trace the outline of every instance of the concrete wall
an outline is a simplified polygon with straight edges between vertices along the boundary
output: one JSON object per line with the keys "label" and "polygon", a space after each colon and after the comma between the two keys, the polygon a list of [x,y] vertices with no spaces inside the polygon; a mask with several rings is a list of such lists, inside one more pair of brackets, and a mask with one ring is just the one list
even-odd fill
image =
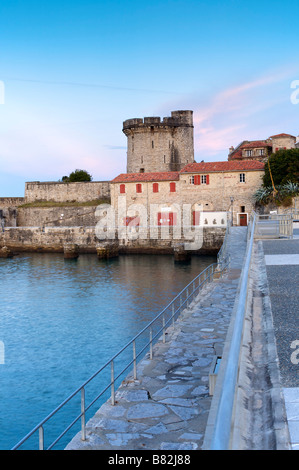
{"label": "concrete wall", "polygon": [[77,182],[73,183],[51,182],[29,182],[25,183],[25,199],[27,203],[38,201],[72,202],[74,201],[79,202],[84,202],[91,201],[103,198],[110,198],[110,181],[104,181],[102,182]]}

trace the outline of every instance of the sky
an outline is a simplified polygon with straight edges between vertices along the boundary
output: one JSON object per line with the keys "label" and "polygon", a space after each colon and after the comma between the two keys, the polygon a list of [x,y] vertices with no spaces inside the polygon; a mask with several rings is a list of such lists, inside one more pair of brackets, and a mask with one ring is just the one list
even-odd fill
{"label": "sky", "polygon": [[194,110],[195,161],[222,161],[227,159],[229,146],[236,146],[243,140],[265,139],[272,135],[284,132],[297,136],[299,131],[299,99],[291,99],[299,85],[298,30],[299,0],[206,0],[153,0],[146,2],[131,0],[42,0],[0,0],[0,197],[24,197],[24,186],[26,181],[58,181],[76,169],[86,169],[96,181],[109,180],[126,171],[126,138],[122,131],[122,124],[125,119],[153,116],[167,117],[175,110]]}

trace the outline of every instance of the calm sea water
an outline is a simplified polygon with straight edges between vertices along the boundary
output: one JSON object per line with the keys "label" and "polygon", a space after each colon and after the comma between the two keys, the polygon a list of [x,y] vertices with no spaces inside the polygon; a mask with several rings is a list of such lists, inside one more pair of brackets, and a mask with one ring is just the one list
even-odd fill
{"label": "calm sea water", "polygon": [[[0,364],[0,449],[9,449],[15,444],[118,351],[156,315],[184,287],[200,272],[215,261],[215,257],[193,257],[190,264],[176,264],[171,256],[129,255],[106,261],[99,261],[95,255],[82,255],[76,260],[64,260],[63,255],[49,254],[24,254],[10,259],[0,259],[1,290],[0,305],[0,343],[4,348],[4,357]],[[79,397],[45,427],[46,445],[50,444],[80,411]],[[108,371],[90,386],[91,400],[101,390],[110,377]],[[38,446],[38,433],[21,448],[35,450]],[[72,429],[56,448],[64,448],[79,428]],[[106,394],[90,411],[89,418],[110,395]]]}

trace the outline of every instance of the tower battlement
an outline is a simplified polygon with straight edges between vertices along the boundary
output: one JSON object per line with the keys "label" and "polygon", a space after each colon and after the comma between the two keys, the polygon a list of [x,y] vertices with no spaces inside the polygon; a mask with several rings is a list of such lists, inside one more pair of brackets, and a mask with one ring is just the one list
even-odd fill
{"label": "tower battlement", "polygon": [[127,173],[144,172],[171,171],[178,171],[188,163],[192,163],[194,159],[193,120],[193,111],[187,110],[181,110],[179,111],[172,111],[170,117],[164,117],[161,121],[161,117],[149,117],[128,119],[123,122],[123,131],[127,138]]}

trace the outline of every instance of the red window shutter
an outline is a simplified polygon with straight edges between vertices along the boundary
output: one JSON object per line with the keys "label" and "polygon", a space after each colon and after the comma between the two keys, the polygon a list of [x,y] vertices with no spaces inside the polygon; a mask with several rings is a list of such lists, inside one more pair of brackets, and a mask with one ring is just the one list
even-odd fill
{"label": "red window shutter", "polygon": [[168,221],[169,219],[168,225],[172,226],[176,225],[177,218],[177,214],[175,213],[170,212],[169,215]]}
{"label": "red window shutter", "polygon": [[124,218],[124,225],[127,226],[133,227],[141,225],[140,224],[140,217],[136,216],[130,217],[128,216]]}
{"label": "red window shutter", "polygon": [[194,185],[200,185],[200,175],[195,175],[194,178]]}
{"label": "red window shutter", "polygon": [[120,192],[121,194],[125,193],[125,184],[121,184],[120,187]]}
{"label": "red window shutter", "polygon": [[171,182],[170,185],[170,192],[176,192],[176,183],[175,182]]}
{"label": "red window shutter", "polygon": [[206,175],[206,184],[209,184],[209,175]]}
{"label": "red window shutter", "polygon": [[159,191],[159,187],[158,183],[153,183],[153,191],[154,193],[158,193]]}
{"label": "red window shutter", "polygon": [[168,212],[159,212],[158,215],[158,226],[172,226],[177,224],[177,215],[176,213]]}
{"label": "red window shutter", "polygon": [[194,226],[197,225],[195,226],[199,225],[200,221],[200,211],[193,211],[193,224]]}
{"label": "red window shutter", "polygon": [[136,192],[138,193],[142,193],[142,185],[140,184],[136,184]]}

